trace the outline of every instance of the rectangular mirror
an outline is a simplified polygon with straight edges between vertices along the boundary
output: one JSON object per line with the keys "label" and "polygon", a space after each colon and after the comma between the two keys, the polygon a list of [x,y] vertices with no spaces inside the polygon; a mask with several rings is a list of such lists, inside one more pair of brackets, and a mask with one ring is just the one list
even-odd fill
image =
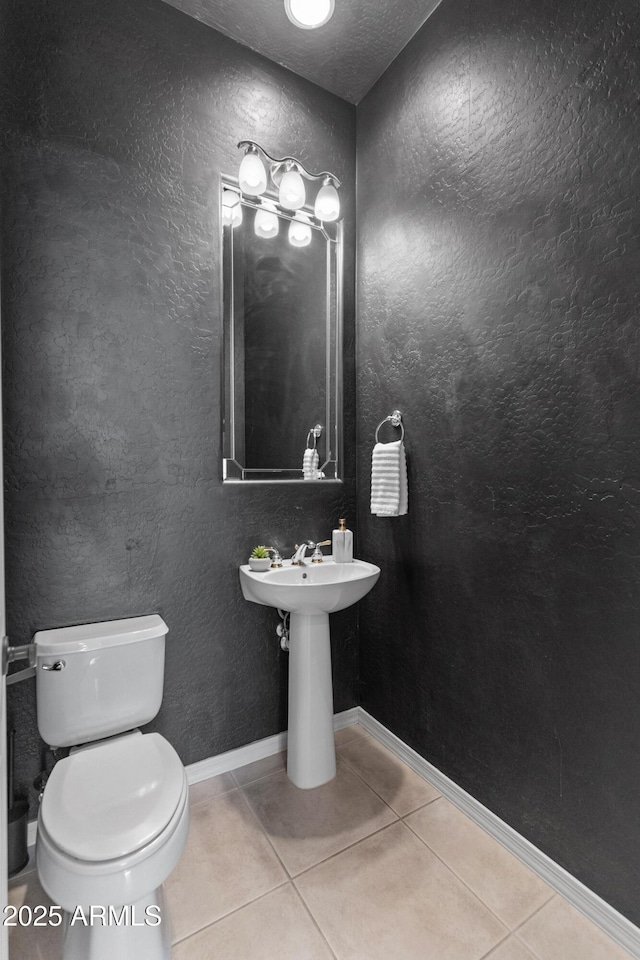
{"label": "rectangular mirror", "polygon": [[[305,209],[309,229],[302,228],[302,246],[290,241],[291,224],[298,229],[299,219],[277,207],[275,197],[250,198],[240,193],[235,182],[223,177],[222,243],[224,355],[223,442],[223,479],[227,481],[340,481],[341,459],[342,223],[321,224]],[[315,458],[304,452],[317,450],[317,471],[311,468]]]}

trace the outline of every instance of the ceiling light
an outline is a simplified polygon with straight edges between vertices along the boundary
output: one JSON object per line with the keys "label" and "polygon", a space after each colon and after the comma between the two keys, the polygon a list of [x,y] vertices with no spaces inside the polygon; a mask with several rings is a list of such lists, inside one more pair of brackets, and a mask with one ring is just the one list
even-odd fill
{"label": "ceiling light", "polygon": [[327,23],[333,15],[336,0],[283,0],[287,16],[294,25],[302,29],[315,29]]}

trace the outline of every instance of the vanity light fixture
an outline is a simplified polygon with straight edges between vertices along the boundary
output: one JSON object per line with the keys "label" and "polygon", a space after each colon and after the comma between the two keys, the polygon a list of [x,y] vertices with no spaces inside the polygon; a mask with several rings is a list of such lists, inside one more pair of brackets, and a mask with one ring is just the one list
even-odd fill
{"label": "vanity light fixture", "polygon": [[340,203],[337,190],[331,177],[327,175],[317,195],[314,210],[315,216],[320,220],[329,222],[337,220],[340,213]]}
{"label": "vanity light fixture", "polygon": [[242,192],[252,196],[258,196],[264,193],[267,187],[267,172],[255,146],[256,145],[250,145],[240,165],[239,174],[239,185]]}
{"label": "vanity light fixture", "polygon": [[333,15],[335,7],[335,0],[284,0],[285,14],[294,25],[302,29],[315,29],[327,23]]}
{"label": "vanity light fixture", "polygon": [[242,223],[242,212],[241,199],[239,194],[232,190],[224,190],[222,196],[222,213],[223,223],[229,224],[234,228],[238,226]]}
{"label": "vanity light fixture", "polygon": [[307,246],[311,243],[312,233],[310,223],[307,217],[303,214],[297,213],[295,217],[291,220],[288,233],[288,239],[292,246],[301,247]]}
{"label": "vanity light fixture", "polygon": [[260,209],[256,211],[254,226],[254,231],[257,236],[266,239],[270,239],[276,236],[279,231],[279,221],[275,206],[267,201],[265,201]]}
{"label": "vanity light fixture", "polygon": [[293,161],[288,161],[287,166],[280,182],[279,191],[279,199],[280,205],[289,210],[297,210],[301,208],[305,205],[306,195],[304,182]]}
{"label": "vanity light fixture", "polygon": [[318,220],[329,222],[340,218],[340,202],[338,192],[341,183],[335,175],[327,171],[317,174],[311,174],[295,157],[273,158],[256,141],[244,140],[238,143],[238,148],[245,151],[240,167],[238,179],[240,190],[250,196],[256,197],[265,193],[270,179],[278,192],[278,201],[280,206],[289,211],[297,211],[305,205],[306,199],[305,181],[322,183],[315,200],[314,214]]}

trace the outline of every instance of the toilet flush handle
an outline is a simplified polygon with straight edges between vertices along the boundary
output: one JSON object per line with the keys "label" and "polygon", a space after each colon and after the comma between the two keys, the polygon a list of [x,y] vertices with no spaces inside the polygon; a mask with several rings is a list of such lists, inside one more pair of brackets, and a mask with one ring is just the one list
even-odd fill
{"label": "toilet flush handle", "polygon": [[64,669],[67,663],[63,660],[58,660],[51,664],[42,664],[42,670],[49,671],[54,671],[58,672]]}

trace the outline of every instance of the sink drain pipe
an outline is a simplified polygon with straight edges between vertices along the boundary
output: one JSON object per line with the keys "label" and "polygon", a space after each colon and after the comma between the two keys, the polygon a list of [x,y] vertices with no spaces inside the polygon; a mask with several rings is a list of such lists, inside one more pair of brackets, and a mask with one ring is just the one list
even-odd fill
{"label": "sink drain pipe", "polygon": [[290,615],[289,611],[285,611],[278,608],[277,610],[282,622],[277,625],[276,629],[276,633],[280,640],[280,646],[283,651],[289,652],[289,621]]}

